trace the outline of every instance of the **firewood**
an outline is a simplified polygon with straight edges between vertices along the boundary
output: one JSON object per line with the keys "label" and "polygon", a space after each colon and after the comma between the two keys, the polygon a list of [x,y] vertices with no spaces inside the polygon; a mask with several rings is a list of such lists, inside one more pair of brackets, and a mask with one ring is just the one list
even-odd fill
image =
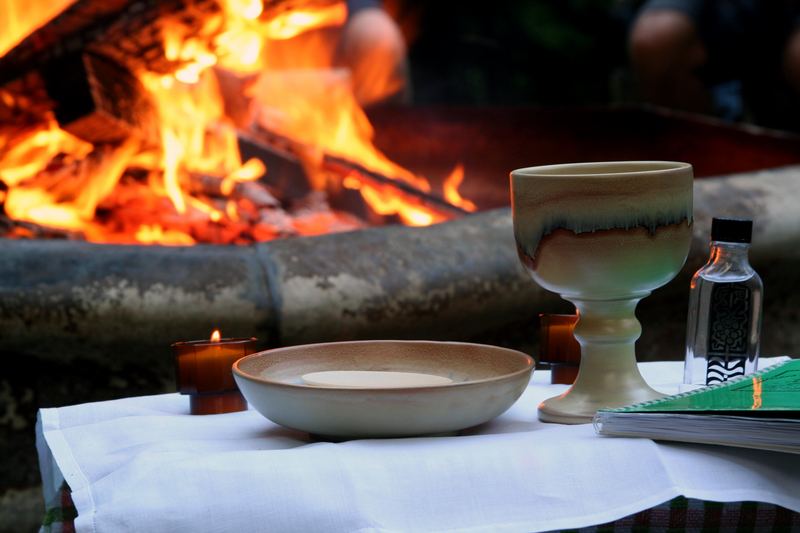
{"label": "firewood", "polygon": [[247,181],[235,182],[228,196],[222,190],[225,178],[205,174],[191,173],[186,176],[186,184],[189,192],[214,197],[222,197],[227,196],[233,199],[245,199],[253,203],[257,208],[266,207],[279,207],[281,204],[270,191],[267,186],[257,181]]}
{"label": "firewood", "polygon": [[142,139],[153,138],[155,131],[154,111],[146,92],[136,77],[124,67],[106,58],[94,54],[80,53],[65,56],[48,64],[40,70],[47,94],[54,104],[55,116],[62,128],[80,138],[93,143],[115,142],[123,140],[136,131]]}
{"label": "firewood", "polygon": [[431,209],[438,212],[448,218],[460,217],[470,213],[459,206],[454,205],[439,197],[422,190],[406,182],[388,177],[367,169],[358,164],[333,155],[325,154],[322,165],[324,169],[342,178],[349,177],[361,182],[383,188],[388,187],[403,196],[409,197],[413,201],[419,202]]}
{"label": "firewood", "polygon": [[298,155],[292,151],[292,146],[282,138],[270,135],[262,131],[249,130],[245,132],[238,132],[238,146],[243,160],[254,158],[259,160],[267,167],[267,174],[262,178],[263,182],[280,191],[282,199],[289,201],[303,197],[312,190],[309,177]]}
{"label": "firewood", "polygon": [[[301,162],[304,158],[313,159],[312,166],[320,167],[323,172],[337,177],[337,183],[341,183],[347,176],[379,189],[389,188],[394,194],[406,197],[412,203],[417,202],[436,212],[446,219],[450,219],[463,216],[469,212],[407,182],[392,178],[366,168],[357,163],[329,154],[323,154],[321,166],[317,158],[309,157],[310,154],[317,153],[316,149],[293,140],[269,130],[260,122],[246,132],[239,132],[239,146],[244,158],[244,150],[250,148],[257,151],[248,157],[256,157],[263,160],[270,170],[270,157],[277,158],[278,162],[290,160],[295,161],[294,165],[300,169],[308,188],[300,194],[292,194],[290,199],[300,199],[311,191],[310,180]],[[295,183],[282,176],[281,191]],[[269,179],[276,172],[268,172],[267,179]],[[359,211],[352,206],[347,207]],[[263,156],[259,155],[263,149]]]}
{"label": "firewood", "polygon": [[50,227],[32,222],[15,220],[0,212],[0,237],[11,238],[52,239],[86,240],[83,232]]}
{"label": "firewood", "polygon": [[345,212],[329,210],[325,211],[303,213],[293,218],[293,225],[301,235],[307,236],[352,231],[365,228],[367,225],[355,216]]}
{"label": "firewood", "polygon": [[0,85],[21,77],[27,72],[38,70],[40,66],[65,54],[67,50],[76,51],[84,49],[86,44],[98,38],[113,18],[121,13],[127,5],[135,3],[131,0],[107,0],[100,2],[85,0],[79,0],[49,22],[32,33],[0,59]]}
{"label": "firewood", "polygon": [[[298,234],[291,217],[285,211],[278,209],[261,209],[258,222],[256,223],[256,227],[267,228],[271,228],[271,231],[275,231],[277,236],[282,237],[294,236]],[[261,241],[266,239],[257,239]]]}
{"label": "firewood", "polygon": [[[32,33],[0,59],[0,85],[6,84],[69,54],[88,52],[100,54],[134,71],[139,68],[164,74],[173,72],[181,62],[167,59],[163,49],[163,27],[166,23],[179,26],[183,35],[200,35],[208,21],[220,13],[220,0],[76,0],[67,9]],[[330,5],[337,0],[268,0],[260,19],[269,20],[289,10],[302,7]]]}
{"label": "firewood", "polygon": [[236,198],[248,199],[259,207],[279,207],[281,204],[270,192],[264,185],[258,182],[237,182],[234,187],[231,195]]}
{"label": "firewood", "polygon": [[186,35],[196,33],[207,19],[219,11],[219,5],[216,0],[105,0],[101,2],[92,0],[78,0],[53,20],[35,31],[0,59],[0,85],[22,76],[27,72],[40,69],[42,65],[56,61],[67,55],[88,51],[109,57],[115,62],[133,70],[144,67],[151,71],[162,73],[172,72],[175,68],[175,62],[168,60],[163,52],[161,25],[168,19],[181,25]]}

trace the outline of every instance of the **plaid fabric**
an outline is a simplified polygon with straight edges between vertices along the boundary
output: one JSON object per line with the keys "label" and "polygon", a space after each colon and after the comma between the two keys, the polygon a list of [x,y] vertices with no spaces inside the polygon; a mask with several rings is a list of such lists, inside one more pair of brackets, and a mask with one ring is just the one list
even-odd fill
{"label": "plaid fabric", "polygon": [[75,533],[74,520],[78,514],[71,497],[70,490],[67,484],[63,483],[60,489],[52,501],[46,503],[47,506],[40,533]]}
{"label": "plaid fabric", "polygon": [[[610,523],[578,529],[564,530],[563,533],[619,533],[626,532],[649,533],[676,533],[680,532],[703,533],[747,532],[751,531],[781,533],[800,532],[800,514],[772,504],[756,502],[739,502],[727,503],[709,502],[679,497],[663,504]],[[47,533],[75,533],[74,518],[78,515],[71,499],[69,488],[65,482],[54,502],[50,502],[40,532]]]}
{"label": "plaid fabric", "polygon": [[739,532],[787,532],[800,531],[800,514],[776,505],[758,502],[741,502],[719,503],[679,497],[668,502],[610,523],[585,528],[565,531],[580,533],[608,533],[631,532],[666,533],[688,532],[692,533]]}

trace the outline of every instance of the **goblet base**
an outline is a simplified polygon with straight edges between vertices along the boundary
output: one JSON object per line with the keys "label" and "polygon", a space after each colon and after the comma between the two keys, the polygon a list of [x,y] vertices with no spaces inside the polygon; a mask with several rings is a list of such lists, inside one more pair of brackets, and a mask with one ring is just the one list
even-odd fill
{"label": "goblet base", "polygon": [[624,390],[612,391],[601,391],[592,386],[591,382],[585,383],[584,387],[577,388],[573,386],[567,393],[544,400],[538,407],[538,417],[540,421],[549,423],[572,424],[580,424],[591,423],[598,409],[620,407],[640,402],[658,399],[665,396],[647,385],[642,379],[641,383],[634,386],[629,382]]}

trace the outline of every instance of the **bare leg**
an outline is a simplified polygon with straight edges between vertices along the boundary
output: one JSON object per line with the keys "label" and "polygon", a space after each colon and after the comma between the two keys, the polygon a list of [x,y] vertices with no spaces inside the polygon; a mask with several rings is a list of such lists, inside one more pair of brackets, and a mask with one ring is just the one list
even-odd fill
{"label": "bare leg", "polygon": [[639,81],[643,96],[652,103],[690,111],[707,112],[711,111],[711,98],[709,90],[696,74],[697,69],[707,62],[707,52],[697,33],[694,23],[688,16],[677,11],[663,10],[655,10],[642,13],[636,21],[630,35],[629,50],[632,64]]}
{"label": "bare leg", "polygon": [[347,23],[344,29],[336,52],[335,61],[337,65],[348,67],[352,73],[355,94],[360,104],[367,105],[389,100],[406,101],[409,97],[408,68],[406,58],[406,46],[402,35],[396,24],[386,12],[377,8],[367,8],[357,12]]}

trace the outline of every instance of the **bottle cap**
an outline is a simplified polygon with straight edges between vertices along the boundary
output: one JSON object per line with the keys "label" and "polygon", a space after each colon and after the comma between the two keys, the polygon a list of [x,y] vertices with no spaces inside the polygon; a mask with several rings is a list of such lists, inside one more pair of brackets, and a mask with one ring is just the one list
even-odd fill
{"label": "bottle cap", "polygon": [[744,219],[712,218],[711,241],[718,241],[736,243],[751,243],[752,229],[753,224],[752,220]]}

